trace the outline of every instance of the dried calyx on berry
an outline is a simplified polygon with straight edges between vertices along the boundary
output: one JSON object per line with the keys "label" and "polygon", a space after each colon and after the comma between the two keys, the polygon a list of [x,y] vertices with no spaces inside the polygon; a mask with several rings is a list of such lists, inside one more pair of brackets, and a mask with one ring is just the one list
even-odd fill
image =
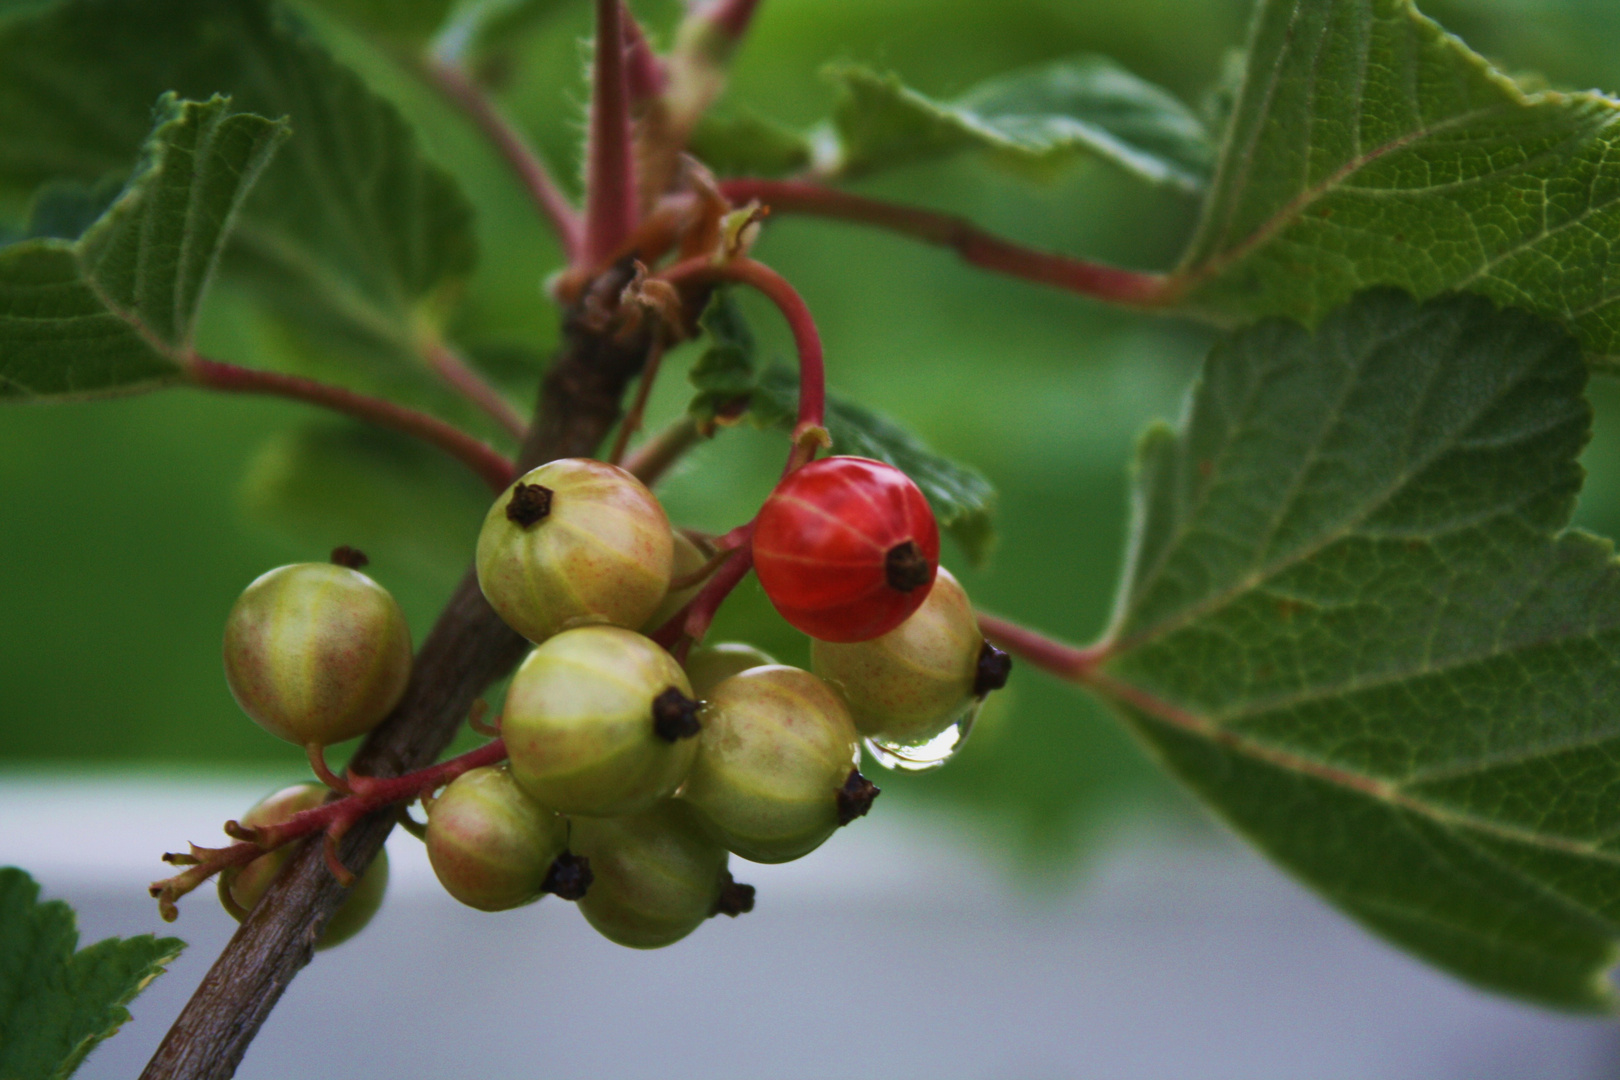
{"label": "dried calyx on berry", "polygon": [[[329,920],[316,944],[316,949],[327,949],[353,937],[370,921],[381,905],[389,877],[389,865],[386,849],[379,849],[365,872],[350,889],[341,905]],[[218,894],[223,907],[238,921],[242,920],[258,903],[290,861],[297,848],[290,845],[272,850],[242,866],[225,868],[218,877]],[[329,791],[320,784],[305,783],[282,789],[265,798],[241,817],[239,824],[250,830],[283,823],[298,813],[322,805]]]}
{"label": "dried calyx on berry", "polygon": [[859,756],[858,734],[843,702],[832,688],[809,672],[783,665],[754,667],[717,684],[707,695],[698,755],[679,798],[693,805],[712,834],[732,852],[755,862],[776,863],[797,859],[817,848],[844,822],[839,794]]}
{"label": "dried calyx on berry", "polygon": [[762,587],[780,614],[791,624],[818,641],[853,642],[878,637],[901,623],[926,600],[934,580],[939,554],[939,532],[934,516],[919,488],[898,469],[883,463],[858,457],[829,457],[806,465],[785,477],[766,501],[757,518],[752,537],[753,560]]}
{"label": "dried calyx on berry", "polygon": [[675,543],[665,512],[647,487],[623,469],[596,460],[578,458],[553,461],[528,472],[497,498],[486,517],[477,545],[476,566],[480,586],[487,600],[510,626],[537,643],[571,627],[600,623],[632,628],[643,627],[668,595]]}
{"label": "dried calyx on berry", "polygon": [[472,769],[452,781],[430,806],[425,840],[428,857],[439,881],[455,899],[484,911],[508,910],[538,900],[544,893],[555,863],[567,851],[567,822],[554,811],[535,802],[516,783],[505,766]]}
{"label": "dried calyx on berry", "polygon": [[860,733],[894,745],[920,746],[971,715],[984,695],[1006,684],[1011,659],[983,639],[970,600],[953,575],[941,568],[926,602],[898,627],[875,639],[856,643],[812,642],[812,669],[842,692]]}
{"label": "dried calyx on berry", "polygon": [[734,883],[727,869],[728,853],[706,833],[689,806],[668,799],[638,814],[612,818],[577,818],[573,824],[572,849],[589,862],[594,881],[578,907],[592,926],[609,939],[627,947],[648,949],[666,946],[688,935],[728,901],[738,914],[752,906],[752,889]]}
{"label": "dried calyx on berry", "polygon": [[[402,697],[411,672],[412,648],[405,617],[391,595],[371,578],[346,564],[310,563],[279,567],[259,577],[240,595],[227,618],[223,653],[228,684],[238,703],[251,718],[277,736],[301,746],[326,746],[364,734],[384,719]],[[354,563],[360,553],[343,547],[334,552],[334,562]]]}
{"label": "dried calyx on berry", "polygon": [[698,748],[696,704],[684,671],[669,653],[641,634],[615,627],[595,626],[564,631],[537,647],[520,666],[508,691],[502,725],[513,777],[538,802],[567,814],[610,816],[636,812],[673,793],[683,782]]}

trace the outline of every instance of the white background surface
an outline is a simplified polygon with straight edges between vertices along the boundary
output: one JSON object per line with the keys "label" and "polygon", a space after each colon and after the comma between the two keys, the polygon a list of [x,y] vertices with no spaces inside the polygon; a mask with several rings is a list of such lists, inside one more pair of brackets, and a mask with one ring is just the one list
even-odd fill
{"label": "white background surface", "polygon": [[[318,958],[294,983],[237,1073],[244,1080],[303,1077],[568,1080],[865,1078],[1153,1078],[1157,1080],[1300,1078],[1572,1080],[1620,1075],[1620,1029],[1611,1021],[1561,1016],[1473,991],[1384,946],[1230,839],[1143,827],[1109,850],[1073,888],[1031,894],[945,823],[879,805],[877,811],[798,864],[762,868],[734,860],[734,873],[760,888],[757,910],[735,921],[716,919],[676,946],[647,954],[601,940],[568,904],[550,898],[520,911],[488,916],[460,906],[440,892],[417,842],[399,832],[389,841],[395,881],[379,917],[362,936]],[[234,926],[206,888],[183,900],[178,924],[162,925],[144,885],[164,872],[160,852],[221,839],[217,829],[275,785],[239,780],[154,782],[139,777],[78,779],[0,775],[0,863],[28,868],[47,895],[78,907],[83,944],[111,934],[176,933],[192,948],[134,1004],[134,1021],[94,1054],[78,1076],[90,1080],[134,1077]]]}

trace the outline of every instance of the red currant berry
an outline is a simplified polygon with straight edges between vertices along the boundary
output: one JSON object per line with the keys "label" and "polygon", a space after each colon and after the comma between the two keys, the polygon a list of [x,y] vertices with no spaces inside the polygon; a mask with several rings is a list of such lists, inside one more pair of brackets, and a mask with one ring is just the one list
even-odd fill
{"label": "red currant berry", "polygon": [[872,639],[898,626],[927,599],[938,567],[939,529],[924,495],[904,473],[889,465],[864,458],[836,456],[810,463],[785,477],[764,504],[757,519],[752,542],[755,566],[762,587],[780,614],[792,625],[819,641],[850,642]]}

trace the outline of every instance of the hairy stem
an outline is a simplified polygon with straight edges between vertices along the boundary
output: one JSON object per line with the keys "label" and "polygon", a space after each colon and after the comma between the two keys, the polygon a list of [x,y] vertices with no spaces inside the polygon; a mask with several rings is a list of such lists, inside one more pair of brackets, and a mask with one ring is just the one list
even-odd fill
{"label": "hairy stem", "polygon": [[621,17],[626,55],[626,78],[630,101],[633,106],[654,99],[664,92],[668,79],[663,63],[653,51],[640,26],[625,3],[621,0]]}
{"label": "hairy stem", "polygon": [[1134,272],[1031,249],[993,235],[960,218],[873,199],[801,181],[731,179],[720,183],[721,192],[733,203],[742,204],[757,199],[777,213],[804,213],[878,227],[955,250],[964,260],[978,267],[1116,304],[1147,308],[1166,306],[1178,299],[1180,285],[1174,276]]}
{"label": "hairy stem", "polygon": [[550,224],[569,262],[577,261],[584,247],[584,229],[577,212],[555,182],[539,156],[518,131],[500,112],[494,104],[460,67],[429,56],[421,61],[419,68],[430,83],[466,114],[491,143],[517,176],[542,214]]}
{"label": "hairy stem", "polygon": [[621,0],[596,0],[596,44],[588,130],[585,234],[583,260],[587,268],[599,268],[618,256],[632,235],[638,218],[629,87]]}
{"label": "hairy stem", "polygon": [[305,378],[238,366],[194,356],[185,366],[192,381],[200,387],[225,392],[278,396],[314,404],[421,439],[452,455],[475,472],[496,491],[504,490],[515,474],[512,463],[480,440],[437,418],[397,404]]}
{"label": "hairy stem", "polygon": [[[316,844],[299,851],[238,929],[164,1039],[142,1076],[144,1080],[225,1080],[233,1074],[252,1039],[295,974],[310,961],[316,940],[345,895]],[[483,689],[509,671],[522,656],[528,644],[501,621],[482,596],[475,576],[469,569],[416,656],[407,694],[387,720],[369,735],[350,763],[357,773],[373,778],[396,777],[431,764],[444,750]],[[530,468],[556,458],[593,455],[616,419],[625,389],[644,363],[650,339],[646,331],[627,330],[613,317],[611,304],[629,279],[628,270],[616,269],[593,286],[565,319],[562,345],[544,381],[536,417],[519,457],[519,468]],[[396,821],[392,812],[385,808],[360,819],[343,837],[337,856],[350,871],[362,875]]]}
{"label": "hairy stem", "polygon": [[521,440],[526,433],[527,423],[505,397],[472,368],[465,359],[445,342],[436,340],[426,345],[425,352],[428,362],[444,381],[502,426],[514,438]]}

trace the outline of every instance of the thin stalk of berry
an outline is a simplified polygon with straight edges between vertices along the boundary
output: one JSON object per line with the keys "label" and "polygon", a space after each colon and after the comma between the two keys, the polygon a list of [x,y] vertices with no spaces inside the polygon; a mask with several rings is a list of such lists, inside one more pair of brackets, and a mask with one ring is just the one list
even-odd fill
{"label": "thin stalk of berry", "polygon": [[1032,249],[986,232],[962,218],[873,199],[803,181],[732,179],[720,182],[720,191],[737,206],[758,199],[776,213],[804,213],[887,229],[932,244],[952,248],[970,265],[1116,304],[1147,308],[1162,307],[1176,302],[1186,284],[1173,276],[1135,272]]}
{"label": "thin stalk of berry", "polygon": [[328,838],[328,864],[340,880],[353,875],[336,859],[336,843],[357,821],[378,810],[394,804],[406,804],[445,785],[471,769],[498,763],[508,757],[505,743],[497,739],[477,749],[425,769],[392,778],[371,778],[349,774],[344,781],[351,794],[299,813],[279,824],[249,829],[229,820],[223,830],[239,842],[223,848],[207,848],[192,844],[188,854],[165,854],[164,861],[187,868],[179,874],[153,883],[149,889],[166,921],[177,919],[176,901],[226,868],[245,865],[268,852],[318,833]]}
{"label": "thin stalk of berry", "polygon": [[445,383],[483,411],[516,439],[522,440],[527,428],[525,420],[497,390],[479,375],[463,357],[446,342],[435,338],[424,345],[423,352],[429,364]]}
{"label": "thin stalk of berry", "polygon": [[370,397],[348,389],[297,376],[242,367],[194,355],[186,364],[186,372],[195,385],[216,391],[270,395],[308,402],[421,439],[452,455],[479,475],[494,491],[504,490],[515,474],[511,461],[478,439],[437,418],[384,399]]}
{"label": "thin stalk of berry", "polygon": [[1109,654],[1112,648],[1108,642],[1082,648],[1058,642],[1036,631],[1000,617],[980,612],[977,617],[981,629],[988,640],[1035,667],[1068,681],[1084,683]]}

